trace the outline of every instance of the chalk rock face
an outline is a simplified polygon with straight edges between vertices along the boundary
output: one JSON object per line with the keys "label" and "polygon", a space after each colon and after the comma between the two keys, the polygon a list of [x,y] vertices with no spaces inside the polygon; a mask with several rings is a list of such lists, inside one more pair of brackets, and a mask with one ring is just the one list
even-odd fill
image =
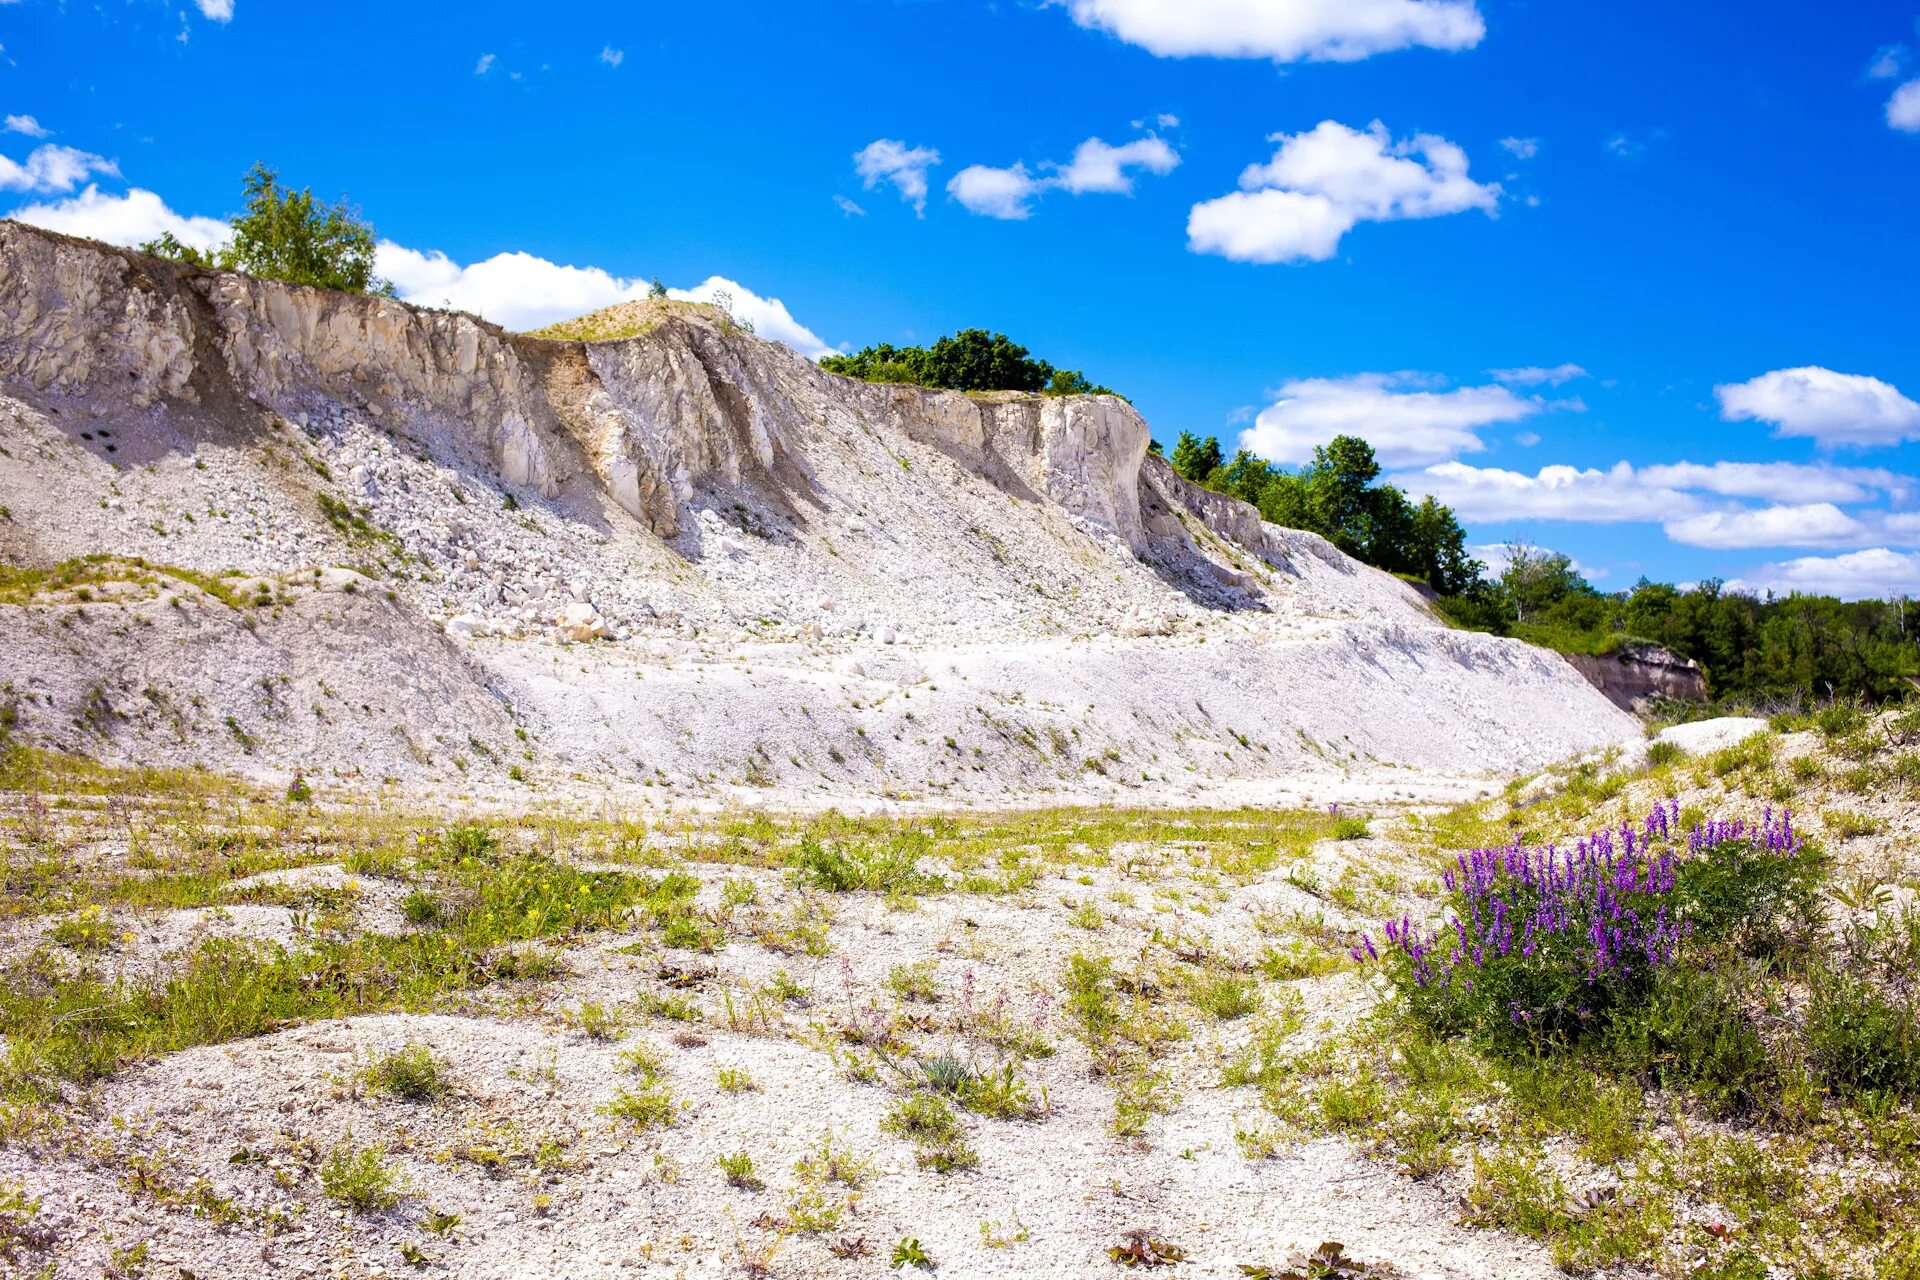
{"label": "chalk rock face", "polygon": [[[600,764],[707,788],[754,760],[753,776],[827,794],[1064,795],[1086,787],[1262,786],[1309,771],[1334,782],[1368,768],[1391,790],[1408,769],[1463,774],[1543,763],[1638,735],[1638,726],[1558,657],[1507,639],[1449,631],[1404,582],[1352,561],[1316,535],[1266,524],[1252,506],[1188,483],[1149,450],[1148,425],[1119,397],[950,392],[840,378],[710,306],[660,301],[618,338],[578,342],[511,333],[476,317],[210,271],[0,220],[0,563],[42,565],[97,554],[184,572],[155,589],[148,569],[81,600],[0,603],[0,682],[22,690],[22,740],[187,763],[216,751],[228,767],[318,766],[394,778],[443,775],[469,736],[538,770]],[[118,670],[100,742],[74,738],[101,672]],[[272,624],[223,612],[268,599]]]}
{"label": "chalk rock face", "polygon": [[110,383],[139,408],[163,397],[191,397],[193,326],[188,301],[180,295],[136,287],[127,262],[92,245],[48,237],[9,222],[0,224],[0,380],[77,396],[100,384]]}

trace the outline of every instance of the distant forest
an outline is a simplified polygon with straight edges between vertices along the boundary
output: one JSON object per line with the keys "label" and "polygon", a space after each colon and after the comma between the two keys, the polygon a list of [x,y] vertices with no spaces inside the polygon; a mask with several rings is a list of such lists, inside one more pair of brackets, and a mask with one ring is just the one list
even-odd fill
{"label": "distant forest", "polygon": [[1506,563],[1496,575],[1470,556],[1454,512],[1429,497],[1416,505],[1398,489],[1381,483],[1373,450],[1362,440],[1344,435],[1317,449],[1313,460],[1296,471],[1286,471],[1244,450],[1225,460],[1219,441],[1182,432],[1167,461],[1188,480],[1252,503],[1271,522],[1319,533],[1361,561],[1428,584],[1438,595],[1436,611],[1459,627],[1513,636],[1567,653],[1605,653],[1635,641],[1658,643],[1702,665],[1715,702],[1763,707],[1830,700],[1881,703],[1911,697],[1920,686],[1920,608],[1908,599],[1846,602],[1817,594],[1762,598],[1725,589],[1719,580],[1707,580],[1686,589],[1642,579],[1626,592],[1603,593],[1586,580],[1565,555],[1521,545],[1510,546]]}

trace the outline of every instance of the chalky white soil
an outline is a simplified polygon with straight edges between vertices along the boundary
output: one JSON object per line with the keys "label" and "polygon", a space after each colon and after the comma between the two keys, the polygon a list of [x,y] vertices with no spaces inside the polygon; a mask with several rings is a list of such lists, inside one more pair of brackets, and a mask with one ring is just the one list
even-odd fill
{"label": "chalky white soil", "polygon": [[[1361,922],[1276,873],[1183,901],[1160,891],[1187,889],[1184,850],[1155,846],[1084,877],[1051,876],[1016,898],[937,894],[904,911],[871,894],[833,896],[830,955],[779,954],[741,935],[710,956],[662,948],[643,931],[609,934],[563,952],[573,976],[535,990],[496,989],[460,1015],[375,1016],[311,1025],[132,1066],[76,1100],[94,1120],[61,1151],[34,1142],[0,1149],[0,1179],[20,1179],[40,1201],[56,1276],[97,1276],[115,1250],[146,1242],[154,1274],[313,1276],[407,1274],[402,1244],[424,1251],[424,1274],[472,1277],[735,1276],[769,1255],[774,1277],[878,1275],[899,1239],[916,1237],[947,1277],[1117,1275],[1107,1252],[1136,1228],[1187,1252],[1179,1276],[1238,1277],[1240,1264],[1278,1263],[1327,1239],[1423,1278],[1555,1275],[1538,1246],[1455,1224],[1451,1197],[1331,1139],[1285,1145],[1265,1159],[1242,1152],[1235,1133],[1272,1129],[1255,1089],[1218,1087],[1220,1064],[1261,1019],[1258,1013],[1221,1023],[1189,1009],[1193,1035],[1159,1062],[1178,1100],[1136,1139],[1113,1136],[1113,1093],[1060,1009],[1059,974],[1073,951],[1129,957],[1158,931],[1215,954],[1252,958],[1283,919],[1308,918],[1338,927]],[[1056,1052],[1019,1065],[1044,1112],[1032,1119],[965,1118],[980,1168],[942,1175],[916,1166],[913,1146],[880,1130],[881,1117],[904,1093],[894,1078],[852,1083],[815,1030],[857,1019],[869,1006],[913,1018],[912,1049],[996,1065],[997,1053],[966,1032],[993,1005],[1046,1038]],[[873,1168],[855,1193],[838,1228],[816,1236],[781,1232],[797,1163],[830,1134]],[[396,1209],[355,1215],[320,1194],[316,1159],[345,1141],[383,1147],[409,1190]],[[411,1043],[429,1045],[455,1086],[448,1099],[420,1105],[379,1096],[355,1080],[366,1063]],[[620,1054],[640,1043],[658,1051],[677,1110],[671,1125],[639,1134],[599,1109],[635,1080]],[[1302,1046],[1362,1011],[1375,995],[1354,975],[1261,985],[1265,1013],[1298,992],[1307,1000]],[[222,1225],[127,1185],[136,1165],[177,1191],[198,1184],[237,1207],[240,1220]],[[755,881],[760,911],[777,918],[802,898],[781,873],[696,865],[714,905],[722,871]],[[1367,840],[1318,847],[1312,873],[1331,883],[1350,861],[1369,866],[1392,847]],[[119,946],[162,971],[174,954],[146,940],[174,935],[162,914],[117,919],[141,935]],[[884,981],[894,965],[933,961],[938,997],[903,1003]],[[749,1020],[751,994],[782,970],[808,991]],[[590,1000],[624,1021],[616,1040],[592,1040],[568,1016]],[[726,1185],[717,1157],[745,1150],[768,1185],[754,1192]],[[702,1013],[693,1023],[644,1014],[640,995],[685,995]],[[1106,921],[1095,931],[1068,922],[1067,902],[1099,903]],[[757,1088],[728,1094],[716,1082],[721,1067],[747,1070]],[[829,1243],[863,1238],[874,1257],[836,1259]],[[373,880],[363,927],[389,927]],[[447,1235],[427,1228],[436,1213],[460,1218]],[[549,1142],[562,1154],[541,1167],[533,1154]],[[1000,1236],[1019,1241],[989,1248],[981,1224]]]}

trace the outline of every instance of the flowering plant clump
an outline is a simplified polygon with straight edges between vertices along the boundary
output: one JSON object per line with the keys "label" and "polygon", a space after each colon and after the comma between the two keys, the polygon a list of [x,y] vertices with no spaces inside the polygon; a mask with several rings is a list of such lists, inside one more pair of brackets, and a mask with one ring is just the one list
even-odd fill
{"label": "flowering plant clump", "polygon": [[[1595,831],[1567,849],[1555,844],[1480,849],[1461,855],[1443,877],[1452,911],[1443,925],[1424,928],[1407,916],[1385,923],[1385,959],[1390,974],[1416,1016],[1445,1031],[1479,1029],[1539,1044],[1569,1041],[1604,1025],[1622,1004],[1643,1000],[1660,971],[1673,963],[1685,943],[1722,938],[1745,921],[1779,909],[1784,886],[1801,879],[1804,842],[1793,831],[1791,813],[1767,811],[1757,826],[1738,820],[1701,822],[1680,838],[1678,805],[1656,805],[1643,822]],[[1382,959],[1371,936],[1363,934],[1353,956],[1362,961]]]}

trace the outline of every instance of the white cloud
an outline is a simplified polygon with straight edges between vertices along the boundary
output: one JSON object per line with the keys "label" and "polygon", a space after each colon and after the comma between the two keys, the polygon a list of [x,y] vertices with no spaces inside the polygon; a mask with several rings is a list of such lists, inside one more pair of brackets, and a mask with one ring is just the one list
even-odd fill
{"label": "white cloud", "polygon": [[1831,557],[1807,556],[1762,566],[1725,584],[1728,589],[1756,592],[1768,589],[1778,594],[1801,593],[1833,595],[1845,599],[1883,598],[1895,595],[1920,595],[1920,553],[1901,554],[1882,546]]}
{"label": "white cloud", "polygon": [[931,148],[909,147],[902,141],[882,138],[875,141],[854,155],[856,173],[861,177],[865,188],[871,190],[883,181],[896,187],[903,201],[913,204],[917,213],[923,215],[928,190],[927,171],[941,162],[940,152]]}
{"label": "white cloud", "polygon": [[204,17],[217,22],[228,22],[233,18],[234,0],[195,0],[197,6]]}
{"label": "white cloud", "polygon": [[1867,77],[1874,80],[1894,79],[1900,75],[1906,63],[1909,51],[1903,44],[1887,45],[1878,50],[1866,73]]}
{"label": "white cloud", "polygon": [[1539,140],[1534,138],[1507,137],[1500,140],[1499,145],[1520,160],[1530,160],[1538,154],[1540,147]]}
{"label": "white cloud", "polygon": [[603,63],[611,67],[618,68],[624,61],[624,51],[608,46],[604,46],[598,58]]}
{"label": "white cloud", "polygon": [[1496,184],[1479,184],[1467,177],[1468,161],[1463,149],[1443,138],[1424,133],[1396,143],[1379,120],[1362,132],[1328,119],[1306,133],[1270,137],[1281,145],[1270,162],[1249,166],[1240,177],[1241,191],[1193,206],[1189,221],[1189,249],[1238,260],[1265,263],[1332,258],[1343,235],[1359,221],[1383,221],[1440,216],[1477,208],[1494,215],[1502,189]]}
{"label": "white cloud", "polygon": [[948,194],[973,213],[1005,220],[1024,220],[1032,215],[1032,201],[1050,190],[1064,190],[1074,194],[1132,194],[1135,169],[1164,176],[1180,164],[1179,154],[1161,138],[1151,134],[1116,147],[1095,136],[1077,145],[1072,160],[1064,165],[1043,160],[1034,173],[1021,162],[1005,168],[973,164],[960,172],[947,185]]}
{"label": "white cloud", "polygon": [[1044,183],[1032,175],[1022,163],[1005,168],[972,165],[960,171],[947,185],[948,194],[973,213],[1004,220],[1024,220],[1032,215],[1031,200],[1044,189]]}
{"label": "white cloud", "polygon": [[231,232],[228,224],[215,218],[182,216],[170,210],[156,193],[138,188],[118,196],[104,194],[91,184],[79,194],[64,200],[21,207],[8,215],[12,219],[51,230],[133,248],[170,231],[180,243],[206,251],[225,241]]}
{"label": "white cloud", "polygon": [[1539,444],[1542,438],[1537,432],[1525,431],[1516,434],[1513,438],[1514,443],[1525,448],[1530,448]]}
{"label": "white cloud", "polygon": [[[650,287],[647,279],[618,277],[600,268],[561,265],[525,252],[504,253],[464,267],[438,251],[424,253],[382,240],[376,254],[376,272],[392,281],[403,300],[420,305],[443,306],[473,312],[512,330],[532,329],[645,295]],[[752,323],[758,336],[785,343],[813,359],[833,350],[794,318],[780,299],[762,297],[739,283],[715,275],[692,289],[670,289],[669,296],[678,300],[711,302],[718,291],[730,294],[732,315]]]}
{"label": "white cloud", "polygon": [[833,198],[835,206],[846,216],[866,216],[866,211],[862,206],[845,196],[836,194]]}
{"label": "white cloud", "polygon": [[1157,126],[1161,128],[1178,128],[1181,122],[1177,115],[1170,113],[1160,113],[1156,118]]}
{"label": "white cloud", "polygon": [[1663,487],[1700,490],[1731,497],[1761,498],[1786,503],[1864,502],[1883,492],[1902,499],[1916,486],[1913,479],[1887,470],[1841,467],[1824,464],[1718,462],[1711,464],[1682,463],[1641,467],[1638,473],[1643,482]]}
{"label": "white cloud", "polygon": [[1565,363],[1552,367],[1531,366],[1518,368],[1489,370],[1489,375],[1499,382],[1508,385],[1529,387],[1543,385],[1559,386],[1568,381],[1589,376],[1586,370],[1577,364]]}
{"label": "white cloud", "polygon": [[1072,161],[1061,168],[1053,181],[1055,185],[1074,194],[1095,193],[1130,194],[1134,188],[1130,169],[1139,168],[1163,177],[1179,165],[1181,159],[1172,147],[1156,136],[1150,135],[1119,146],[1113,146],[1096,137],[1088,138],[1077,147]]}
{"label": "white cloud", "polygon": [[1625,461],[1605,471],[1560,465],[1542,467],[1535,476],[1498,468],[1481,468],[1458,462],[1443,462],[1420,471],[1397,473],[1388,480],[1417,498],[1431,495],[1454,510],[1463,521],[1553,520],[1590,523],[1663,522],[1696,514],[1704,503],[1694,495],[1644,482]]}
{"label": "white cloud", "polygon": [[469,311],[512,329],[525,330],[577,316],[645,294],[649,283],[642,279],[621,279],[599,268],[561,265],[525,252],[502,253],[469,265],[460,265],[440,251],[420,252],[383,239],[376,248],[376,273],[392,281],[402,299],[411,303]]}
{"label": "white cloud", "polygon": [[669,289],[669,297],[684,301],[713,302],[720,293],[731,295],[731,312],[737,319],[750,322],[760,337],[784,343],[812,359],[834,353],[816,334],[796,321],[780,299],[762,297],[739,283],[716,274],[692,289]]}
{"label": "white cloud", "polygon": [[474,70],[475,75],[482,76],[488,73],[496,60],[496,55],[492,53],[485,53],[477,60]]}
{"label": "white cloud", "polygon": [[1352,213],[1323,196],[1276,190],[1237,192],[1192,206],[1187,230],[1190,251],[1221,255],[1235,261],[1267,264],[1307,260],[1324,261],[1333,257],[1343,236],[1356,224]]}
{"label": "white cloud", "polygon": [[1664,523],[1665,534],[1675,542],[1693,546],[1719,549],[1787,546],[1830,547],[1858,545],[1868,531],[1860,521],[1830,503],[1823,503],[1706,512]]}
{"label": "white cloud", "polygon": [[49,136],[50,132],[40,124],[34,116],[8,114],[4,120],[5,131],[20,134],[37,139]]}
{"label": "white cloud", "polygon": [[1920,78],[1906,82],[1896,90],[1886,103],[1886,118],[1890,127],[1907,132],[1920,132]]}
{"label": "white cloud", "polygon": [[1063,0],[1077,24],[1101,31],[1165,57],[1207,56],[1270,59],[1276,61],[1351,61],[1413,46],[1457,51],[1475,46],[1485,34],[1485,23],[1472,0],[1180,0]]}
{"label": "white cloud", "polygon": [[1815,365],[1768,372],[1746,382],[1715,387],[1723,417],[1729,421],[1756,420],[1774,424],[1776,436],[1809,436],[1823,445],[1889,446],[1920,437],[1920,406],[1884,381],[1869,376],[1838,373]]}
{"label": "white cloud", "polygon": [[1384,467],[1419,466],[1486,448],[1476,431],[1489,425],[1518,421],[1541,411],[1545,406],[1537,400],[1520,398],[1502,386],[1464,387],[1448,391],[1404,388],[1421,380],[1409,376],[1372,373],[1337,379],[1303,379],[1282,385],[1279,400],[1261,412],[1240,438],[1240,445],[1277,463],[1292,464],[1309,461],[1315,448],[1343,434],[1366,438]]}
{"label": "white cloud", "polygon": [[23,165],[5,156],[0,156],[0,189],[34,193],[68,193],[95,174],[118,175],[118,169],[114,162],[103,157],[57,144],[44,144],[31,151]]}

